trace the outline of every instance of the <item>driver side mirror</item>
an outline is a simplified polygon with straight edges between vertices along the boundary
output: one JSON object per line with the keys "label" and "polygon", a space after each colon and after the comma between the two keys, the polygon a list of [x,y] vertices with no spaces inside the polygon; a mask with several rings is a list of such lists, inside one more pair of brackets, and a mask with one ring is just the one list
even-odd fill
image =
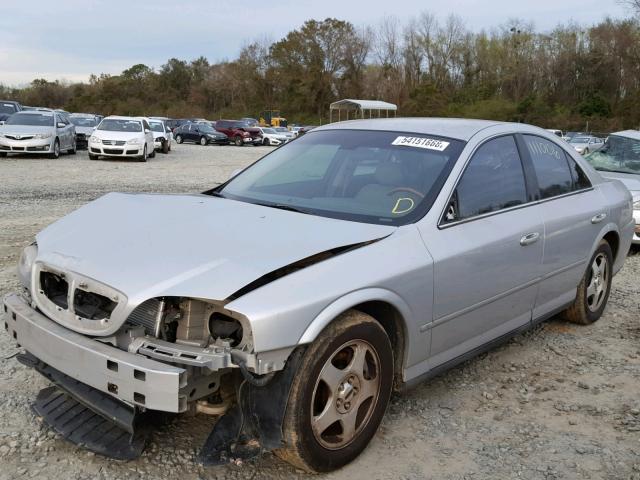
{"label": "driver side mirror", "polygon": [[150,133],[150,129],[145,129],[144,132],[146,133]]}
{"label": "driver side mirror", "polygon": [[56,127],[61,129],[66,127],[66,124],[62,122],[58,122]]}

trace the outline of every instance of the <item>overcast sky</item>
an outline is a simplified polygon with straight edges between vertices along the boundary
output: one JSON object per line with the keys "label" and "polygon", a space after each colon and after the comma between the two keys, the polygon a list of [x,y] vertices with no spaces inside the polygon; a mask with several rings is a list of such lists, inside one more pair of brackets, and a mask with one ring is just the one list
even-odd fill
{"label": "overcast sky", "polygon": [[233,59],[245,43],[256,38],[280,39],[308,19],[321,19],[332,17],[350,21],[357,26],[374,25],[386,16],[394,15],[403,22],[425,10],[444,18],[451,13],[459,14],[473,30],[488,29],[516,18],[533,22],[537,30],[549,30],[558,24],[572,20],[584,24],[593,24],[608,15],[618,19],[628,13],[613,0],[391,0],[258,0],[221,2],[216,0],[2,0],[0,19],[0,83],[7,85],[22,85],[36,78],[86,81],[89,75],[104,73],[116,74],[134,64],[141,63],[157,68],[172,57],[189,60],[203,55],[213,62],[224,59]]}

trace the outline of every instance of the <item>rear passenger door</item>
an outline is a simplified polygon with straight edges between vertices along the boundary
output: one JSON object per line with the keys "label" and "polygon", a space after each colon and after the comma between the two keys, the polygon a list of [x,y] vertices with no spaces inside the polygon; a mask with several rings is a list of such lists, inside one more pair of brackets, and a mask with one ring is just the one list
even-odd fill
{"label": "rear passenger door", "polygon": [[434,260],[434,318],[432,326],[431,365],[436,366],[468,352],[496,338],[529,324],[537,292],[543,253],[543,221],[525,173],[514,136],[506,135],[488,140],[476,150],[465,169],[452,195],[436,232],[423,232],[428,249]]}
{"label": "rear passenger door", "polygon": [[534,178],[539,190],[540,206],[545,228],[543,267],[543,277],[541,281],[534,311],[534,319],[552,314],[564,307],[575,298],[577,285],[585,271],[596,238],[608,213],[599,192],[595,190],[577,162],[561,147],[553,141],[539,136],[526,134],[520,137]]}

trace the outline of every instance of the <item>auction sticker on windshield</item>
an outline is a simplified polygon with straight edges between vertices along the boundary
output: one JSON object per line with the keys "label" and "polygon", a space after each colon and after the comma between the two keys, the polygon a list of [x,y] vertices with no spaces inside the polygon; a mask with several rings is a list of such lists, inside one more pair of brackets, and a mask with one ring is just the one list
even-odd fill
{"label": "auction sticker on windshield", "polygon": [[427,149],[432,150],[443,151],[449,146],[449,142],[426,138],[422,137],[418,137],[398,136],[392,143],[392,145],[405,146]]}

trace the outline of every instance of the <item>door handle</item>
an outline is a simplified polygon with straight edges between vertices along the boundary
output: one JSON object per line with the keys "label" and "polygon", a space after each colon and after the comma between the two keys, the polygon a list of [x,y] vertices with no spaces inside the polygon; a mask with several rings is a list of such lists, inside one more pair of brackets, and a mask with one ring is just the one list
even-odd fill
{"label": "door handle", "polygon": [[520,245],[522,246],[526,246],[534,243],[539,239],[540,235],[538,232],[533,232],[525,235],[520,239]]}
{"label": "door handle", "polygon": [[591,222],[592,224],[596,224],[601,222],[606,218],[607,214],[605,213],[600,213],[591,218]]}

